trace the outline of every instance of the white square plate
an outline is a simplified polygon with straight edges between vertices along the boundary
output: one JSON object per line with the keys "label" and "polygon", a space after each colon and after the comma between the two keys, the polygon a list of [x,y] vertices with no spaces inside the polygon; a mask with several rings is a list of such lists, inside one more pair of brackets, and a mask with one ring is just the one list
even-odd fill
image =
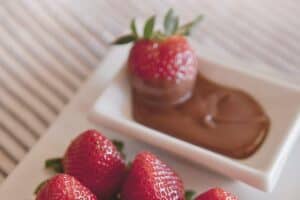
{"label": "white square plate", "polygon": [[[87,129],[96,128],[109,138],[114,138],[121,139],[125,144],[125,152],[127,160],[132,160],[137,153],[142,150],[147,150],[153,152],[175,169],[182,178],[185,184],[186,188],[195,190],[199,193],[216,186],[221,187],[233,192],[243,200],[278,200],[287,199],[292,200],[300,198],[299,181],[295,177],[299,174],[300,162],[300,140],[297,144],[289,159],[276,187],[272,193],[265,193],[257,190],[242,183],[219,175],[203,168],[203,167],[194,165],[181,159],[177,155],[172,156],[167,152],[128,137],[123,137],[123,132],[113,131],[106,129],[87,120],[88,113],[103,90],[105,85],[114,77],[119,70],[128,53],[128,49],[121,47],[110,51],[93,75],[81,89],[80,91],[65,108],[56,121],[9,176],[0,186],[0,200],[34,200],[33,191],[40,182],[48,178],[53,175],[43,168],[45,159],[62,155],[70,141],[82,131]],[[212,48],[206,48],[204,52],[209,56],[208,50]],[[222,56],[222,60],[228,60],[227,56]],[[215,50],[211,55],[216,56]]]}
{"label": "white square plate", "polygon": [[271,127],[268,136],[260,149],[249,158],[241,160],[233,159],[200,147],[196,146],[184,141],[144,126],[134,121],[131,115],[131,99],[130,88],[127,77],[126,71],[123,69],[98,99],[91,113],[91,119],[103,125],[121,133],[140,140],[207,167],[224,175],[241,181],[265,191],[271,191],[275,185],[288,155],[299,134],[300,126],[300,120],[299,116],[300,106],[300,93],[298,89],[294,87],[261,75],[247,72],[236,68],[218,64],[201,58],[201,72],[207,77],[219,83],[229,86],[245,90],[257,99],[271,119]]}

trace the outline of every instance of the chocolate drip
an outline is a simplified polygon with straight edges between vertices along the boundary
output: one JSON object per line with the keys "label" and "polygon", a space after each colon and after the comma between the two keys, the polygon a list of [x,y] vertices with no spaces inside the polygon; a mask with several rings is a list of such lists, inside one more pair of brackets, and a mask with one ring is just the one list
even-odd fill
{"label": "chocolate drip", "polygon": [[259,104],[253,97],[243,91],[223,86],[206,79],[203,75],[199,74],[191,98],[181,104],[167,107],[145,103],[144,96],[137,93],[135,89],[132,90],[133,96],[133,113],[135,120],[145,125],[197,145],[202,146],[225,155],[235,158],[246,158],[253,154],[263,142],[268,132],[270,125],[270,120]]}

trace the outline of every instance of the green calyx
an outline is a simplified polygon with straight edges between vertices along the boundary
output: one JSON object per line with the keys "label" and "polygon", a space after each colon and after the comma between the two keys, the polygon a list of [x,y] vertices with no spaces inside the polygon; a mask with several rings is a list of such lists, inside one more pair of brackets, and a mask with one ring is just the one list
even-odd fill
{"label": "green calyx", "polygon": [[63,173],[64,171],[63,167],[62,160],[61,158],[51,158],[53,159],[49,159],[45,161],[45,167],[46,169],[50,169],[57,173]]}
{"label": "green calyx", "polygon": [[34,193],[36,196],[38,193],[48,181],[49,180],[44,180],[46,181],[43,181],[35,188]]}
{"label": "green calyx", "polygon": [[164,18],[164,30],[163,32],[154,30],[155,24],[155,16],[152,16],[146,20],[144,27],[143,36],[139,36],[136,26],[135,19],[132,20],[130,25],[131,33],[127,34],[116,39],[112,44],[126,44],[132,42],[134,42],[140,39],[151,39],[162,40],[169,36],[174,35],[181,35],[188,36],[191,32],[192,28],[197,24],[203,19],[203,15],[200,15],[190,22],[187,23],[180,26],[179,25],[179,17],[174,13],[173,8],[169,9]]}
{"label": "green calyx", "polygon": [[193,200],[194,195],[195,197],[196,192],[192,190],[186,190],[185,193],[185,200]]}
{"label": "green calyx", "polygon": [[123,142],[119,140],[113,139],[112,142],[121,155],[125,160],[126,156],[124,152],[124,143]]}

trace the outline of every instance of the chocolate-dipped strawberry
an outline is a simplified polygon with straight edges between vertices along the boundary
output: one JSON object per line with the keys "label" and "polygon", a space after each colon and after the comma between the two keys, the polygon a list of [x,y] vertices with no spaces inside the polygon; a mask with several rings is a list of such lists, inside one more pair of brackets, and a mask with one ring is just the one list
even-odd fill
{"label": "chocolate-dipped strawberry", "polygon": [[202,19],[202,16],[197,17],[195,20],[182,26],[178,26],[179,20],[177,16],[175,16],[171,8],[165,16],[164,25],[164,33],[154,30],[155,17],[149,18],[145,24],[143,37],[140,37],[137,32],[134,19],[132,22],[131,27],[132,33],[129,34],[118,39],[113,43],[118,44],[123,44],[131,42],[135,42],[130,51],[128,61],[128,65],[131,83],[133,89],[145,102],[156,105],[168,106],[181,103],[188,99],[191,95],[194,87],[197,73],[197,58],[195,53],[189,44],[185,36],[189,34],[193,26]]}

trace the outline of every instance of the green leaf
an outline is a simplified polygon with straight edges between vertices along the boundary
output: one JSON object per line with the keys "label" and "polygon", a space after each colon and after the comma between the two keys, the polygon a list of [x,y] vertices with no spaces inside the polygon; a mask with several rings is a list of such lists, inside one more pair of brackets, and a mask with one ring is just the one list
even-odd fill
{"label": "green leaf", "polygon": [[122,36],[115,40],[112,44],[118,45],[119,44],[126,44],[136,40],[136,39],[135,35],[131,34],[127,34],[129,35]]}
{"label": "green leaf", "polygon": [[176,32],[177,34],[184,35],[189,35],[193,27],[201,21],[203,20],[204,16],[202,15],[198,16],[197,18],[190,22],[180,27],[179,28]]}
{"label": "green leaf", "polygon": [[118,140],[112,140],[112,142],[115,146],[119,152],[122,152],[124,148],[124,143],[122,141]]}
{"label": "green leaf", "polygon": [[174,13],[173,9],[171,7],[166,14],[164,18],[164,27],[166,27],[169,20],[173,17]]}
{"label": "green leaf", "polygon": [[155,22],[155,16],[150,17],[148,20],[147,20],[145,25],[144,28],[144,38],[146,39],[150,39],[152,37],[153,33],[154,26]]}
{"label": "green leaf", "polygon": [[130,27],[133,34],[137,39],[138,37],[138,35],[136,26],[135,19],[132,19]]}
{"label": "green leaf", "polygon": [[172,21],[174,13],[173,9],[171,7],[166,14],[164,18],[164,28],[166,35],[169,30],[170,22],[171,21]]}
{"label": "green leaf", "polygon": [[47,169],[51,169],[55,172],[59,173],[63,173],[64,172],[62,163],[62,159],[60,158],[52,158],[54,159],[49,159],[45,161],[45,166]]}
{"label": "green leaf", "polygon": [[172,8],[170,9],[169,10],[165,16],[164,21],[164,30],[166,35],[171,35],[176,32],[176,31],[178,27],[179,22],[179,18],[178,17],[174,15],[173,9]]}
{"label": "green leaf", "polygon": [[34,191],[34,194],[37,195],[37,194],[47,182],[49,180],[44,180],[46,181],[43,181],[38,185]]}
{"label": "green leaf", "polygon": [[185,193],[185,200],[192,200],[193,196],[197,193],[195,191],[191,190],[186,190]]}
{"label": "green leaf", "polygon": [[117,149],[120,153],[123,158],[125,159],[126,157],[125,153],[123,152],[124,148],[124,143],[122,141],[118,140],[112,140],[112,142]]}

